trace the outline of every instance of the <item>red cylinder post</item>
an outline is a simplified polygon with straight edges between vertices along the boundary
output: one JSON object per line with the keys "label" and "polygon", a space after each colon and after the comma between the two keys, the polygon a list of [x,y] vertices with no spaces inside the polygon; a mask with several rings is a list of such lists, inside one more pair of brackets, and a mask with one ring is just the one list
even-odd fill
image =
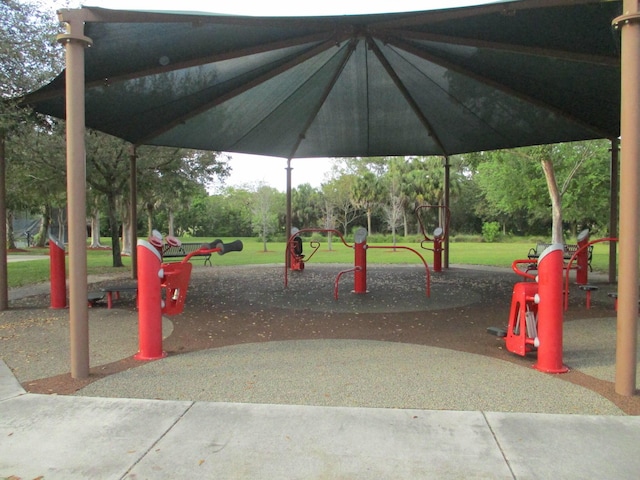
{"label": "red cylinder post", "polygon": [[563,283],[562,279],[563,265],[563,256],[564,248],[562,244],[553,244],[543,252],[538,261],[538,295],[539,295],[537,332],[538,336],[538,350],[537,361],[533,368],[548,373],[564,373],[569,370],[563,363],[563,299],[562,295]]}
{"label": "red cylinder post", "polygon": [[366,256],[367,244],[366,246],[367,230],[364,228],[359,228],[355,234],[355,244],[354,248],[355,252],[354,267],[355,265],[354,278],[354,293],[362,294],[367,292],[366,267]]}
{"label": "red cylinder post", "polygon": [[50,308],[55,309],[62,309],[67,307],[66,286],[65,249],[63,244],[50,235],[49,240],[50,268]]}
{"label": "red cylinder post", "polygon": [[[577,260],[577,264],[576,283],[582,285],[588,284],[588,248],[586,248],[578,253]],[[578,235],[577,242],[578,250],[588,244],[589,240],[589,230],[585,229]]]}
{"label": "red cylinder post", "polygon": [[138,276],[138,291],[139,351],[134,357],[138,360],[152,360],[162,358],[167,355],[162,349],[162,310],[161,285],[163,274],[161,267],[161,257],[156,247],[145,240],[138,240],[137,246]]}
{"label": "red cylinder post", "polygon": [[442,228],[439,227],[434,230],[434,259],[433,268],[435,272],[442,272],[442,244],[444,232]]}

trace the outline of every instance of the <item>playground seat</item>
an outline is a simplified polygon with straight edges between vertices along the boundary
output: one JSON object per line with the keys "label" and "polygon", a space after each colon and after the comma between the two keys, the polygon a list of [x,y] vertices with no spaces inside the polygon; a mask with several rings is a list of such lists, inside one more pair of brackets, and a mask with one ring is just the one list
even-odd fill
{"label": "playground seat", "polygon": [[107,308],[111,310],[113,303],[113,296],[115,293],[115,299],[120,299],[120,292],[133,292],[137,299],[137,286],[127,285],[114,285],[101,288],[101,291],[105,293],[107,297]]}
{"label": "playground seat", "polygon": [[591,292],[593,291],[597,291],[598,287],[593,285],[585,284],[579,286],[580,289],[586,292],[586,307],[587,309],[591,308]]}
{"label": "playground seat", "polygon": [[95,307],[105,296],[105,294],[101,292],[89,292],[88,295],[88,307]]}

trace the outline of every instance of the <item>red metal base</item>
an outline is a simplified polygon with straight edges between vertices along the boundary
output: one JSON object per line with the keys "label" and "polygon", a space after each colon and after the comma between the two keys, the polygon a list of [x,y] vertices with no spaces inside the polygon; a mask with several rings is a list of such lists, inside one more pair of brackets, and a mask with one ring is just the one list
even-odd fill
{"label": "red metal base", "polygon": [[303,260],[304,256],[295,255],[291,255],[290,260],[290,266],[291,270],[296,271],[300,271],[304,270],[305,264]]}
{"label": "red metal base", "polygon": [[138,360],[139,361],[147,361],[159,359],[164,358],[168,355],[167,354],[164,350],[159,354],[155,356],[151,355],[145,355],[139,352],[138,353],[134,355],[134,359]]}
{"label": "red metal base", "polygon": [[536,318],[538,310],[538,306],[534,301],[535,294],[538,293],[538,284],[529,282],[518,282],[514,286],[508,326],[505,341],[507,350],[518,355],[524,356],[528,353],[536,350],[535,341],[535,336],[531,337],[528,333],[535,330],[537,326],[527,324],[527,316]]}

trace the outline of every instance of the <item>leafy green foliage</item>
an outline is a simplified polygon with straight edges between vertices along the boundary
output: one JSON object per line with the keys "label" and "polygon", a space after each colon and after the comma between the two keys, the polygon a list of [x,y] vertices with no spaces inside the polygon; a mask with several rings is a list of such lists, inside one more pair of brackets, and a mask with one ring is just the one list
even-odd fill
{"label": "leafy green foliage", "polygon": [[500,226],[498,222],[485,222],[482,227],[482,235],[485,241],[491,243],[495,242],[499,238],[500,234]]}

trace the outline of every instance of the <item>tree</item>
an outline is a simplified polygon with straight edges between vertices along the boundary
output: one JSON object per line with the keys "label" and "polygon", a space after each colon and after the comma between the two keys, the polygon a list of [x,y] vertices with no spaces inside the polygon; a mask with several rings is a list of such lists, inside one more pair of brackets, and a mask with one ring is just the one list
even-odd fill
{"label": "tree", "polygon": [[[477,180],[489,204],[495,211],[512,216],[525,213],[530,223],[537,219],[552,217],[552,241],[563,243],[563,205],[565,198],[572,199],[569,206],[574,223],[580,223],[578,217],[589,218],[589,214],[578,205],[582,204],[587,210],[591,203],[602,205],[608,201],[604,186],[608,184],[608,179],[602,166],[593,176],[578,175],[592,162],[604,162],[604,142],[578,142],[530,147],[494,152],[484,152],[479,155]],[[597,184],[599,195],[582,194],[581,199],[567,194],[573,190],[594,193]],[[548,215],[551,207],[552,215]],[[549,201],[542,201],[545,197]]]}
{"label": "tree", "polygon": [[139,185],[140,195],[144,200],[147,212],[149,235],[153,228],[154,214],[157,209],[163,209],[166,216],[165,228],[169,235],[175,235],[174,215],[181,210],[190,208],[191,200],[202,193],[203,189],[217,181],[223,180],[229,173],[228,158],[216,152],[209,152],[171,148],[149,147],[138,148],[140,180]]}
{"label": "tree", "polygon": [[396,229],[404,223],[405,225],[405,236],[406,234],[405,207],[406,203],[406,197],[403,190],[403,178],[406,168],[403,157],[396,157],[391,161],[388,171],[384,177],[387,197],[387,201],[383,207],[385,222],[392,233],[393,245],[396,246]]}
{"label": "tree", "polygon": [[360,215],[352,200],[351,194],[356,177],[352,174],[346,174],[334,179],[322,185],[322,192],[328,204],[325,209],[328,214],[329,210],[335,212],[335,221],[338,226],[341,227],[344,235],[348,235],[348,228],[351,223],[360,216]]}
{"label": "tree", "polygon": [[351,200],[354,206],[365,211],[367,219],[367,231],[372,235],[372,216],[374,209],[380,205],[383,193],[383,189],[381,183],[373,172],[366,170],[355,179],[351,194]]}
{"label": "tree", "polygon": [[275,189],[264,184],[259,184],[253,196],[252,215],[252,224],[253,230],[259,237],[263,243],[263,251],[267,253],[267,244],[269,236],[277,230],[279,219],[279,214],[283,211],[284,203],[283,195]]}
{"label": "tree", "polygon": [[313,187],[310,184],[306,183],[300,185],[292,190],[292,225],[301,228],[309,228],[318,226],[321,220],[322,202],[322,193],[317,189]]}
{"label": "tree", "polygon": [[[55,43],[55,36],[59,32],[52,6],[45,8],[38,2],[30,1],[3,0],[0,4],[0,161],[7,169],[7,177],[11,179],[10,185],[15,188],[20,184],[25,172],[34,172],[43,173],[29,160],[40,158],[35,152],[28,156],[29,144],[34,142],[32,134],[44,134],[47,130],[47,123],[34,120],[26,109],[18,108],[19,97],[41,86],[52,78],[62,67],[62,52]],[[7,207],[10,213],[17,203],[24,203],[24,198],[19,198],[20,193],[1,206],[5,212]],[[44,220],[39,241],[44,245],[48,223]],[[21,189],[23,195],[31,195],[27,190]],[[34,184],[34,193],[39,191]]]}
{"label": "tree", "polygon": [[106,202],[112,253],[112,267],[123,267],[121,255],[120,240],[120,225],[118,221],[117,209],[119,197],[128,191],[130,154],[128,145],[125,141],[94,131],[88,131],[86,141],[87,182],[90,187],[104,196]]}

